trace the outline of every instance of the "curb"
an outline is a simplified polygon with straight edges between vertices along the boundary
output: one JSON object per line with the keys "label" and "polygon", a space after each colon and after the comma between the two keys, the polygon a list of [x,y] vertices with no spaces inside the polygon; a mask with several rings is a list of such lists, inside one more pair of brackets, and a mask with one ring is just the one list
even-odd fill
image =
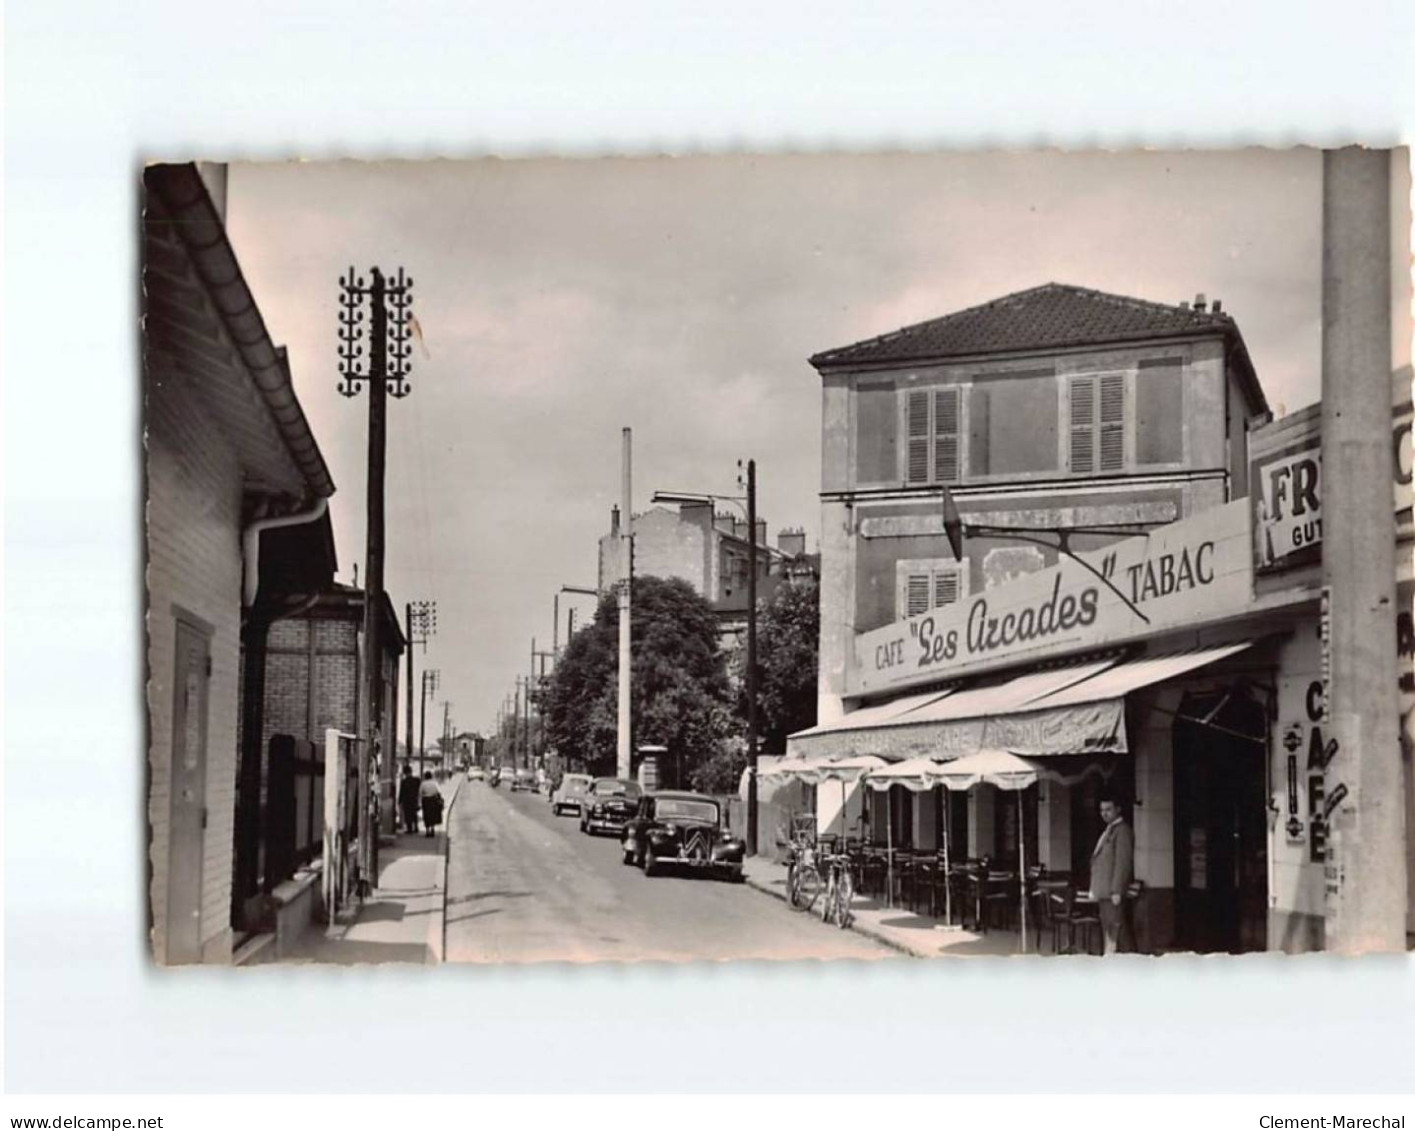
{"label": "curb", "polygon": [[[872,928],[861,924],[858,917],[853,916],[847,930],[868,938],[906,957],[915,958],[928,958],[933,956],[916,951]],[[777,891],[769,885],[744,874],[744,881],[746,886],[777,899],[783,903],[787,902],[785,893]]]}
{"label": "curb", "polygon": [[458,776],[450,797],[446,801],[442,825],[444,830],[440,835],[442,846],[436,882],[441,897],[436,906],[429,927],[429,939],[436,939],[435,944],[430,942],[436,965],[445,962],[446,939],[447,877],[449,868],[451,819],[453,808],[460,795],[465,778]]}

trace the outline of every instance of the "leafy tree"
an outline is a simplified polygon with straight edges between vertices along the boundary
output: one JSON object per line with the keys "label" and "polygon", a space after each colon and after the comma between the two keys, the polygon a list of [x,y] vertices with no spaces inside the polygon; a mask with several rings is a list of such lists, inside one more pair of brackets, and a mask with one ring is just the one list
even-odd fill
{"label": "leafy tree", "polygon": [[[717,627],[712,608],[686,581],[647,576],[635,579],[632,604],[631,724],[634,745],[666,745],[672,764],[691,780],[694,770],[717,754],[731,730],[730,695],[725,663],[717,642]],[[549,684],[546,701],[550,741],[561,755],[595,773],[613,773],[617,750],[618,613],[616,601],[610,596],[600,602],[593,622],[570,639]]]}
{"label": "leafy tree", "polygon": [[[814,578],[780,586],[769,602],[759,605],[757,631],[757,720],[760,752],[767,754],[785,754],[787,735],[816,724],[819,641],[819,588]],[[739,712],[744,730],[747,711],[745,679],[746,655],[744,645],[734,659],[739,686]]]}

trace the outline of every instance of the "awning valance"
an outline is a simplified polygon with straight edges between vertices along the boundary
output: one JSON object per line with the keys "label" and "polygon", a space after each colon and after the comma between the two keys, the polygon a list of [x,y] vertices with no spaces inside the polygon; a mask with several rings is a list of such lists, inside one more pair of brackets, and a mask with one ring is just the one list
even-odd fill
{"label": "awning valance", "polygon": [[834,760],[867,754],[895,762],[920,757],[946,761],[986,747],[1028,756],[1085,753],[1127,753],[1128,746],[1124,722],[1125,696],[1141,688],[1168,680],[1227,658],[1251,646],[1249,641],[1118,661],[1113,657],[986,680],[968,688],[912,695],[857,711],[839,720],[790,735],[787,747],[792,758]]}

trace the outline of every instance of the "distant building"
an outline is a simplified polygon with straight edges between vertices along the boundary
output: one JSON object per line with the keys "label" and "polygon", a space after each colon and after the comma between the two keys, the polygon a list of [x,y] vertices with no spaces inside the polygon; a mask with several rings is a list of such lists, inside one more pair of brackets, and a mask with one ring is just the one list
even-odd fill
{"label": "distant building", "polygon": [[[634,576],[676,577],[686,581],[714,606],[724,644],[733,645],[745,632],[751,539],[746,520],[718,513],[711,502],[678,504],[677,511],[659,506],[632,517]],[[804,530],[782,531],[777,547],[768,544],[767,521],[758,517],[756,534],[758,601],[763,603],[783,580],[819,573],[819,555],[806,555]],[[623,574],[620,512],[616,506],[611,513],[611,530],[599,542],[599,590],[608,593]]]}

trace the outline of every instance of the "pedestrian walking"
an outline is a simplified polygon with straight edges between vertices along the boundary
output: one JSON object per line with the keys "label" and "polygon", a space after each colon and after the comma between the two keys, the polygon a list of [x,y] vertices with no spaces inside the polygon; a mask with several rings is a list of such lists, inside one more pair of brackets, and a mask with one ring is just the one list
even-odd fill
{"label": "pedestrian walking", "polygon": [[1099,805],[1100,816],[1106,824],[1092,853],[1091,870],[1091,894],[1097,900],[1106,955],[1134,951],[1133,941],[1124,903],[1127,891],[1133,879],[1134,841],[1132,829],[1125,822],[1118,803],[1112,795],[1103,792]]}
{"label": "pedestrian walking", "polygon": [[433,772],[429,770],[424,772],[424,779],[420,788],[420,798],[426,837],[433,837],[437,826],[441,823],[443,807],[443,799],[441,791],[434,778]]}
{"label": "pedestrian walking", "polygon": [[402,818],[403,832],[410,834],[416,834],[418,830],[418,811],[420,803],[420,783],[413,773],[410,764],[404,763],[403,774],[399,785],[398,802]]}

